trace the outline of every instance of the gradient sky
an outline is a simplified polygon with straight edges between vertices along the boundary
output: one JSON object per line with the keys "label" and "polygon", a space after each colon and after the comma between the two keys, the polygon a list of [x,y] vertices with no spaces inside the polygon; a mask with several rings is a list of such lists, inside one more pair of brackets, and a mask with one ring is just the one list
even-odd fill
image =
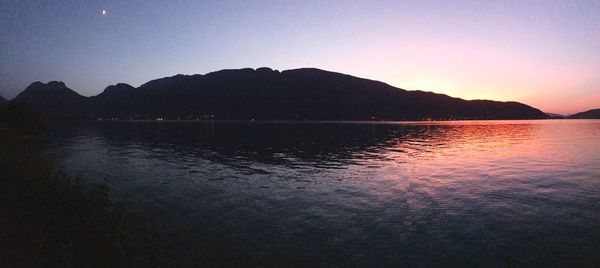
{"label": "gradient sky", "polygon": [[71,88],[86,96],[99,94],[107,85],[123,82],[136,86],[152,79],[179,74],[205,73],[221,69],[267,66],[279,70],[307,67],[314,67],[382,81],[409,90],[426,90],[471,99],[517,100],[549,112],[572,113],[600,107],[600,1],[551,0],[487,1],[399,1],[291,1],[184,1],[131,0],[127,1],[31,1],[0,1],[0,95],[12,98],[33,81],[62,80]]}

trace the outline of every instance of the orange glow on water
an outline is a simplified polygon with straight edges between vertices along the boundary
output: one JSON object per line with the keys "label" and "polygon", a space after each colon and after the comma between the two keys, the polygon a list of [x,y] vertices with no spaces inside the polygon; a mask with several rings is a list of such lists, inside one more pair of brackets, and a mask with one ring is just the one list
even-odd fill
{"label": "orange glow on water", "polygon": [[[383,162],[374,161],[371,165],[383,167],[381,176],[387,180],[398,181],[397,187],[406,188],[406,178],[410,178],[411,183],[421,185],[421,190],[434,197],[436,189],[461,186],[470,182],[485,183],[482,178],[501,178],[509,180],[528,180],[531,173],[526,176],[518,172],[514,167],[545,172],[564,169],[566,163],[576,163],[595,153],[598,148],[586,147],[572,147],[573,133],[593,131],[597,124],[588,125],[584,122],[546,121],[474,121],[436,122],[421,122],[411,123],[419,127],[397,139],[386,149]],[[388,163],[398,163],[391,167]],[[562,159],[558,164],[555,159]]]}

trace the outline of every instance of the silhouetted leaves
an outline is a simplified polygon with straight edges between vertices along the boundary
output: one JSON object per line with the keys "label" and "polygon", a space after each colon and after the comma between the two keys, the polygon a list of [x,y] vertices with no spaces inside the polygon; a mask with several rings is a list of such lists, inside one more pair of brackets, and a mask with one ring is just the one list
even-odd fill
{"label": "silhouetted leaves", "polygon": [[0,109],[0,267],[149,267],[158,266],[162,263],[160,239],[145,228],[136,218],[125,209],[123,204],[112,200],[107,185],[90,185],[81,178],[69,175],[57,169],[55,165],[32,140],[24,139],[21,133],[31,133],[38,130],[41,123],[35,121],[38,117],[22,104],[11,104]]}
{"label": "silhouetted leaves", "polygon": [[40,114],[33,109],[31,105],[21,102],[14,102],[12,103],[4,103],[0,104],[0,129],[6,132],[9,131],[15,131],[21,134],[34,134],[39,133],[43,126]]}

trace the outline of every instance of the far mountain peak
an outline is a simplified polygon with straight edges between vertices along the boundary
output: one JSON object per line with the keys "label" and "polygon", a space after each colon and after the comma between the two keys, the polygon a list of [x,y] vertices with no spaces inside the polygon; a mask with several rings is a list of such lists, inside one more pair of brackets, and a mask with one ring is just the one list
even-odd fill
{"label": "far mountain peak", "polygon": [[574,114],[568,117],[568,118],[575,119],[600,119],[600,109],[593,109],[587,111]]}
{"label": "far mountain peak", "polygon": [[307,68],[279,71],[264,67],[256,69],[249,68],[220,70],[202,75],[178,75],[152,80],[136,88],[126,84],[118,84],[107,87],[101,94],[90,98],[83,97],[65,86],[63,82],[34,83],[17,96],[16,100],[30,102],[45,114],[51,116],[73,116],[93,118],[185,118],[189,119],[210,118],[227,120],[432,120],[485,119],[536,119],[549,118],[543,112],[521,103],[480,100],[469,101],[431,92],[409,91],[381,82],[314,68]]}

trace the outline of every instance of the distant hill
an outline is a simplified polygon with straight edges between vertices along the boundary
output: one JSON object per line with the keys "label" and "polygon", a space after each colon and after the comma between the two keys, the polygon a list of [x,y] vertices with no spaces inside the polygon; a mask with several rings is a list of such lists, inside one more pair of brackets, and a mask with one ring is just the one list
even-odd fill
{"label": "distant hill", "polygon": [[574,119],[600,119],[600,109],[594,109],[592,110],[591,110],[584,112],[577,113],[570,116],[567,118]]}
{"label": "distant hill", "polygon": [[4,98],[4,97],[0,95],[0,103],[8,101]]}
{"label": "distant hill", "polygon": [[84,97],[69,89],[62,82],[52,82],[45,84],[38,82],[32,84],[16,97],[14,101],[26,101],[31,103],[47,116],[93,118],[97,117],[148,118],[160,117],[189,119],[202,118],[249,120],[389,120],[463,119],[540,119],[549,117],[539,110],[518,102],[500,102],[485,100],[468,101],[430,92],[402,90],[380,82],[317,69],[298,69],[279,72],[267,68],[249,69],[223,70],[203,75],[178,75],[150,81],[136,88],[126,84],[119,84],[107,87],[101,94],[91,97]]}
{"label": "distant hill", "polygon": [[13,102],[26,102],[31,104],[45,117],[79,117],[87,113],[87,107],[86,106],[87,98],[66,87],[66,85],[62,82],[53,81],[46,84],[39,82],[35,82],[30,85],[13,99]]}
{"label": "distant hill", "polygon": [[553,113],[544,113],[547,115],[552,119],[562,119],[566,118],[566,116],[561,114]]}

